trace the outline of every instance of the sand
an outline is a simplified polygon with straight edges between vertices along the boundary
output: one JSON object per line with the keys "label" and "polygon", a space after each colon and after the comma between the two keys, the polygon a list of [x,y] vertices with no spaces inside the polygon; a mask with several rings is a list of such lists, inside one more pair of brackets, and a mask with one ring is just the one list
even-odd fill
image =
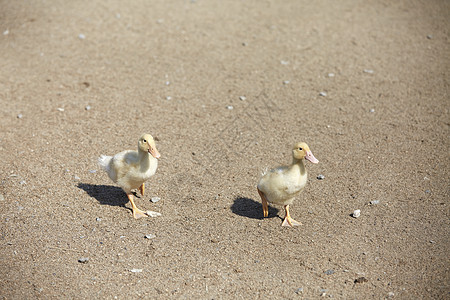
{"label": "sand", "polygon": [[[0,1],[0,209],[1,221],[0,248],[0,299],[316,299],[322,296],[338,299],[445,299],[449,297],[449,60],[450,1],[360,1],[356,0],[218,1],[36,1]],[[156,174],[147,183],[147,194],[135,200],[141,209],[161,212],[161,217],[134,220],[125,193],[112,183],[96,162],[98,156],[136,148],[139,136],[146,132],[155,136],[161,157]],[[292,217],[304,224],[294,228],[281,227],[284,208],[273,204],[264,220],[256,185],[264,169],[291,162],[291,146],[298,141],[307,142],[320,164],[306,164],[309,175],[308,185],[291,206]],[[358,219],[350,216],[356,208],[362,212]],[[155,203],[149,201],[153,196],[162,199]]]}

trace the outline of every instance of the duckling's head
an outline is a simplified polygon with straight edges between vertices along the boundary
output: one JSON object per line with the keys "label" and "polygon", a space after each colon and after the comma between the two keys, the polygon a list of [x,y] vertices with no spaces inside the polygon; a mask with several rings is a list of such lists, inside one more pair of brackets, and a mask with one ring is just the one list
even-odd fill
{"label": "duckling's head", "polygon": [[295,160],[299,160],[306,159],[311,162],[313,163],[317,163],[319,162],[314,156],[311,151],[309,147],[306,143],[302,142],[299,142],[295,144],[292,151],[293,151],[293,156]]}
{"label": "duckling's head", "polygon": [[160,154],[156,148],[155,142],[153,137],[149,134],[143,134],[140,138],[138,142],[138,146],[139,150],[150,153],[153,157],[158,158],[160,157]]}

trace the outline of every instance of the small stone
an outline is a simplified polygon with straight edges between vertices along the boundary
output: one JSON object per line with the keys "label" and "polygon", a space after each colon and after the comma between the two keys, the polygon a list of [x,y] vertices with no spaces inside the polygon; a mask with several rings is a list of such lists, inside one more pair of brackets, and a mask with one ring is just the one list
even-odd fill
{"label": "small stone", "polygon": [[335,74],[333,73],[328,73],[328,77],[335,77]]}
{"label": "small stone", "polygon": [[88,104],[85,108],[85,110],[90,110],[91,108],[90,104],[89,106]]}
{"label": "small stone", "polygon": [[433,37],[433,36],[429,34],[428,36],[427,34],[427,39],[432,39]]}
{"label": "small stone", "polygon": [[24,117],[23,116],[22,114],[18,114],[17,117],[18,118],[20,119]]}
{"label": "small stone", "polygon": [[85,35],[81,33],[81,34],[78,35],[78,38],[82,40],[83,40],[87,37]]}
{"label": "small stone", "polygon": [[134,268],[129,271],[131,272],[136,273],[140,273],[144,270],[142,269],[138,269]]}
{"label": "small stone", "polygon": [[322,91],[322,92],[319,93],[320,96],[326,97],[327,95],[327,93]]}
{"label": "small stone", "polygon": [[288,65],[289,63],[289,61],[281,60],[281,64],[284,65]]}
{"label": "small stone", "polygon": [[76,175],[74,175],[74,180],[81,180],[79,179],[81,178]]}
{"label": "small stone", "polygon": [[374,70],[370,69],[364,69],[364,72],[369,74],[373,74],[374,72]]}
{"label": "small stone", "polygon": [[145,238],[148,239],[152,239],[156,237],[157,236],[153,234],[152,234],[145,235]]}
{"label": "small stone", "polygon": [[372,108],[368,111],[371,113],[374,113],[375,111],[376,110]]}
{"label": "small stone", "polygon": [[89,170],[90,173],[96,173],[98,171],[94,169],[93,170]]}
{"label": "small stone", "polygon": [[102,219],[98,217],[97,216],[96,221],[100,222],[101,220]]}
{"label": "small stone", "polygon": [[361,283],[368,282],[368,279],[364,277],[360,277],[356,279],[355,278],[354,283]]}
{"label": "small stone", "polygon": [[170,85],[170,81],[166,81],[165,83],[168,87]]}
{"label": "small stone", "polygon": [[0,194],[0,202],[5,200],[5,198],[3,194]]}
{"label": "small stone", "polygon": [[9,30],[8,29],[4,31],[3,34],[4,35],[8,35],[9,34]]}
{"label": "small stone", "polygon": [[437,243],[433,240],[428,241],[432,244]]}
{"label": "small stone", "polygon": [[425,190],[425,193],[429,194],[430,192],[431,194],[431,190]]}
{"label": "small stone", "polygon": [[295,290],[296,295],[297,294],[303,293],[303,288],[301,287]]}
{"label": "small stone", "polygon": [[389,292],[388,295],[388,297],[393,297],[395,295],[394,292]]}
{"label": "small stone", "polygon": [[245,96],[241,96],[238,98],[242,101],[245,101],[246,99],[246,97]]}
{"label": "small stone", "polygon": [[326,270],[324,273],[327,275],[331,275],[335,273],[335,271],[331,269],[330,270]]}
{"label": "small stone", "polygon": [[146,211],[146,214],[151,217],[156,217],[161,216],[161,213],[152,211]]}
{"label": "small stone", "polygon": [[325,179],[325,176],[321,174],[320,173],[317,177],[318,180],[322,180]]}
{"label": "small stone", "polygon": [[58,111],[63,112],[64,112],[64,108],[57,108]]}
{"label": "small stone", "polygon": [[153,203],[155,203],[161,200],[160,197],[153,197],[149,200]]}
{"label": "small stone", "polygon": [[352,212],[352,217],[357,218],[361,217],[360,216],[361,211],[358,209],[356,210],[354,210],[353,214]]}
{"label": "small stone", "polygon": [[244,43],[243,41],[242,46],[247,46],[248,45],[245,41]]}
{"label": "small stone", "polygon": [[121,14],[120,13],[116,13],[116,18],[119,19],[121,18]]}
{"label": "small stone", "polygon": [[26,184],[26,181],[25,180],[22,180],[18,183],[22,185]]}
{"label": "small stone", "polygon": [[288,80],[287,80],[283,81],[284,86],[285,85],[287,85],[291,82]]}
{"label": "small stone", "polygon": [[376,205],[380,203],[380,201],[378,200],[373,200],[369,202],[371,206],[372,205]]}
{"label": "small stone", "polygon": [[231,110],[233,109],[233,106],[232,105],[228,105],[227,107],[226,105],[226,109]]}
{"label": "small stone", "polygon": [[173,99],[172,98],[171,96],[167,96],[166,99],[167,100],[169,101]]}
{"label": "small stone", "polygon": [[89,260],[89,258],[87,257],[82,257],[78,259],[79,264],[80,263],[84,263],[84,264],[88,262]]}

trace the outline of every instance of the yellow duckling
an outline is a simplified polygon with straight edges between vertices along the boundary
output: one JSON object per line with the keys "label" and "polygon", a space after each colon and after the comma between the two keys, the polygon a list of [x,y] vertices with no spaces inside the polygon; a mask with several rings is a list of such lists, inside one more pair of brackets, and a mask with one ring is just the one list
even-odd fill
{"label": "yellow duckling", "polygon": [[156,148],[155,142],[153,138],[150,134],[144,134],[139,138],[138,145],[138,151],[130,150],[126,150],[116,154],[113,156],[107,156],[103,155],[99,157],[98,162],[101,167],[105,170],[113,182],[114,182],[124,190],[132,206],[133,217],[137,219],[143,217],[160,215],[160,213],[149,211],[145,212],[137,208],[133,199],[132,189],[139,189],[142,195],[144,195],[145,189],[145,181],[155,174],[160,154]]}
{"label": "yellow duckling", "polygon": [[293,156],[293,161],[291,165],[287,166],[279,166],[265,173],[264,173],[257,186],[258,192],[262,200],[263,212],[264,217],[268,217],[268,202],[281,205],[284,205],[286,214],[282,226],[297,226],[302,224],[291,218],[289,212],[289,205],[291,205],[296,195],[303,190],[307,182],[307,172],[304,163],[304,159],[316,164],[319,162],[314,156],[306,143],[299,142],[295,144],[292,150]]}

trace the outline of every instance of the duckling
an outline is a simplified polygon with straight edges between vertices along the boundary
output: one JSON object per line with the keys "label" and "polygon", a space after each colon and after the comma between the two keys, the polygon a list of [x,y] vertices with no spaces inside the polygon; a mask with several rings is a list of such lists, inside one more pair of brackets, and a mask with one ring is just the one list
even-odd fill
{"label": "duckling", "polygon": [[264,173],[257,186],[258,192],[262,200],[263,214],[264,218],[268,216],[268,202],[276,204],[284,205],[285,211],[285,217],[281,226],[289,226],[291,227],[301,225],[301,223],[291,218],[289,211],[289,207],[293,202],[295,196],[303,190],[307,182],[307,172],[304,163],[304,159],[314,163],[320,162],[315,158],[307,144],[302,142],[297,142],[292,149],[293,161],[291,165],[287,166],[280,166]]}
{"label": "duckling", "polygon": [[156,148],[155,142],[153,138],[150,134],[143,134],[138,141],[138,151],[130,150],[126,150],[116,154],[113,156],[107,156],[103,155],[99,157],[98,162],[101,167],[106,171],[112,181],[124,190],[132,206],[133,216],[136,219],[149,216],[159,216],[160,213],[149,211],[145,212],[137,208],[134,202],[133,195],[131,191],[133,189],[139,189],[142,195],[144,195],[145,189],[145,181],[155,174],[160,154]]}

